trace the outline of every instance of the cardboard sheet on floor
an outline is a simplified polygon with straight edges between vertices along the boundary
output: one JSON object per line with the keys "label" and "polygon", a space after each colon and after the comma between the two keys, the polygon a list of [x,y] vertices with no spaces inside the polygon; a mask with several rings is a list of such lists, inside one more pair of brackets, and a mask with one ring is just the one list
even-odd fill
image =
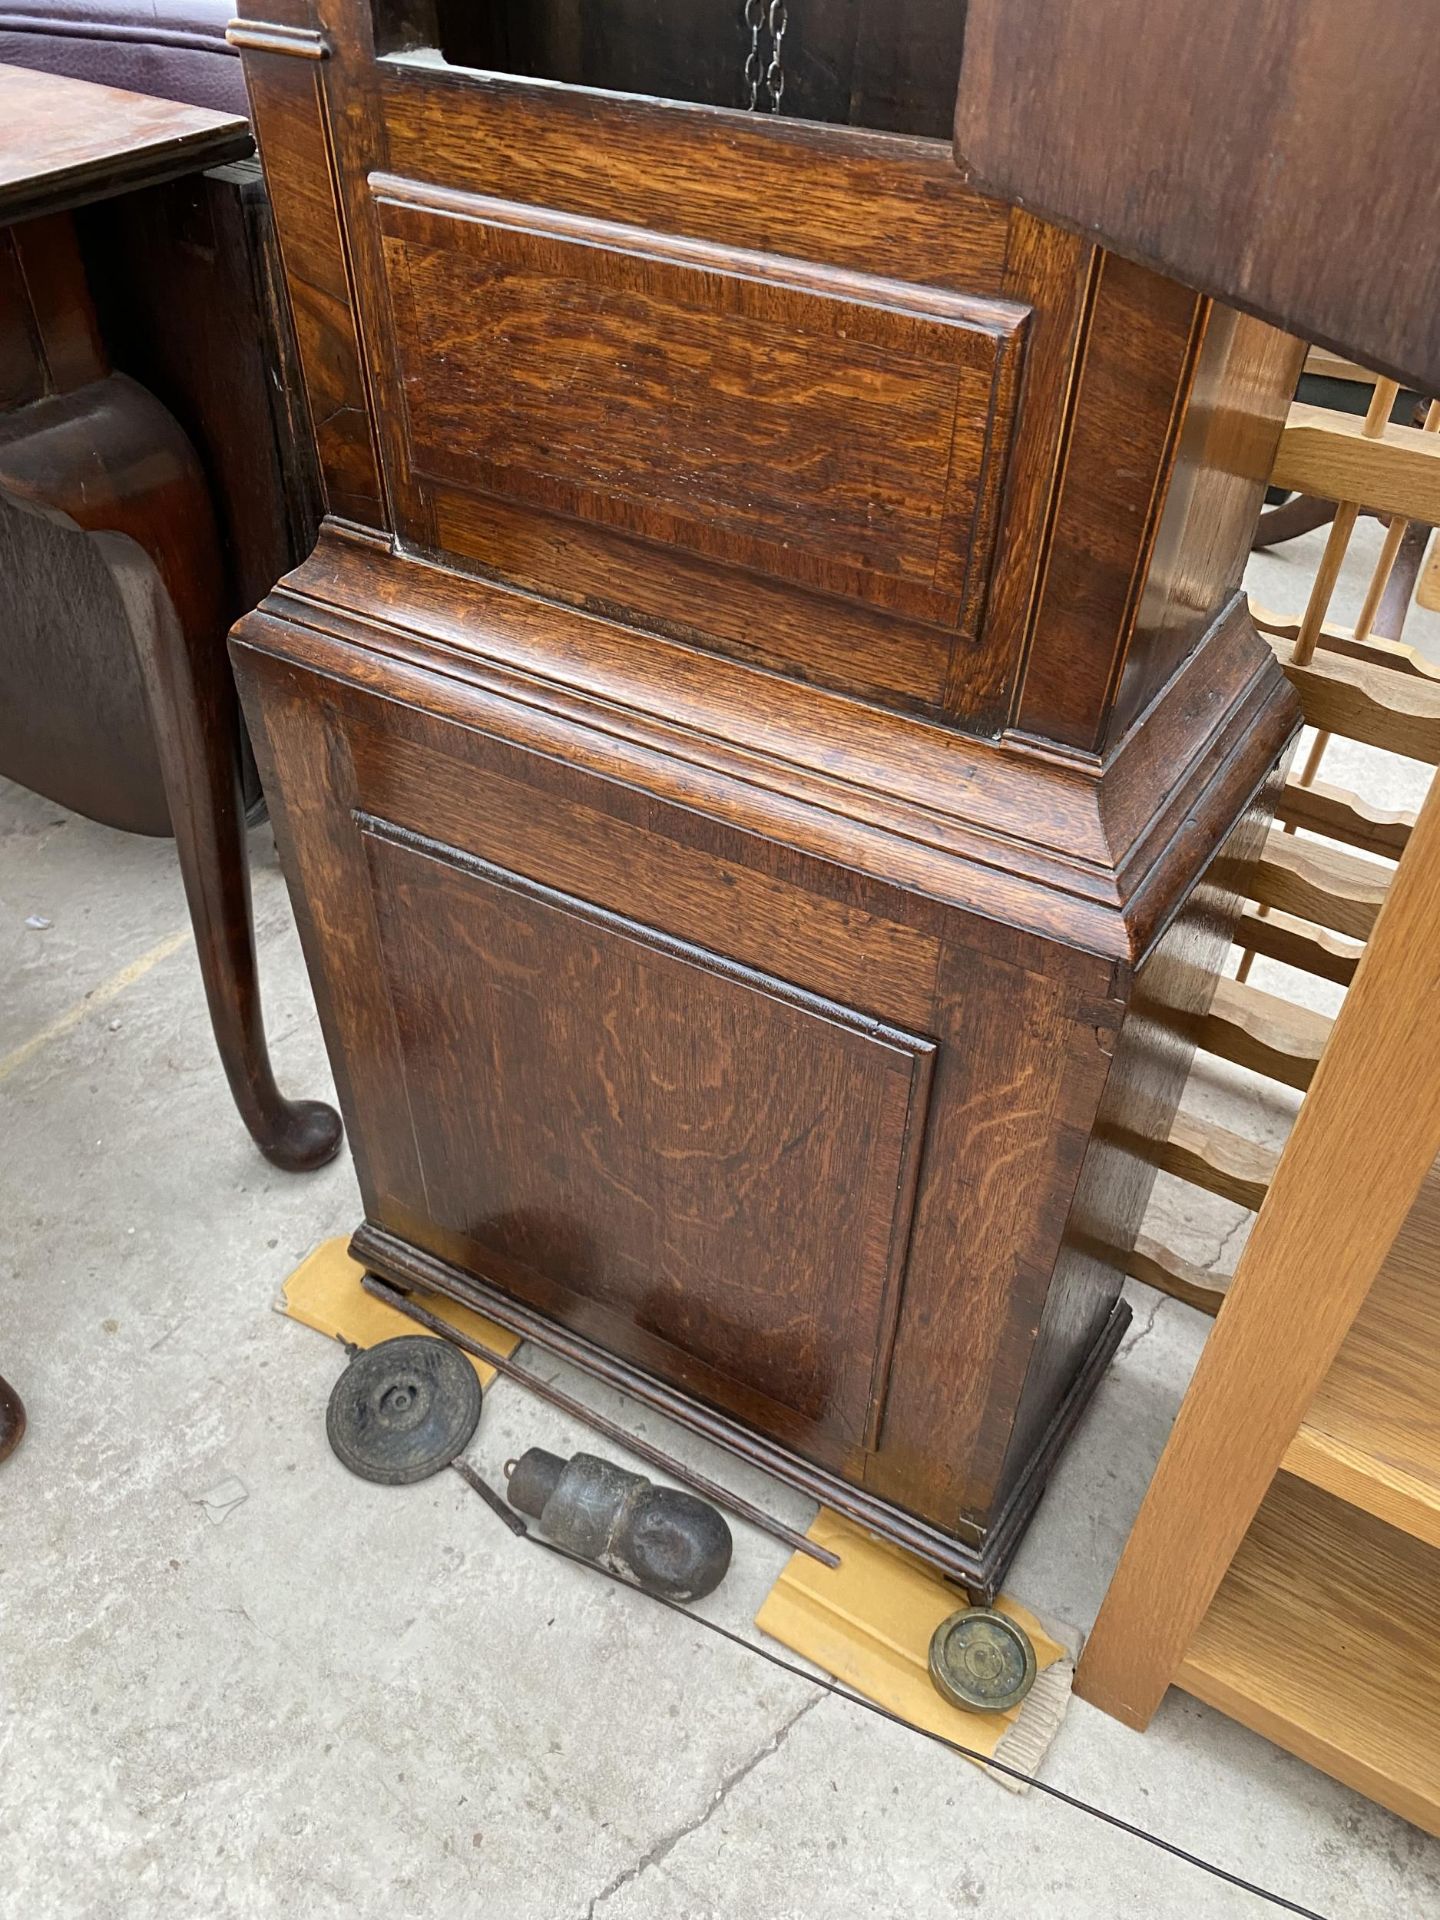
{"label": "cardboard sheet on floor", "polygon": [[[431,1336],[404,1315],[365,1292],[360,1282],[365,1269],[349,1255],[347,1237],[339,1236],[320,1244],[287,1279],[276,1307],[292,1319],[350,1345],[366,1348],[401,1335]],[[438,1295],[413,1290],[415,1302],[503,1356],[509,1357],[520,1343],[516,1335],[467,1308]],[[470,1356],[483,1387],[497,1378],[495,1369]]]}
{"label": "cardboard sheet on floor", "polygon": [[[935,1689],[928,1672],[928,1647],[936,1626],[965,1603],[964,1595],[921,1561],[882,1542],[824,1508],[808,1530],[808,1538],[840,1555],[841,1567],[833,1570],[800,1553],[792,1556],[756,1616],[756,1626],[849,1687],[916,1726],[1027,1772],[1035,1772],[1060,1726],[1070,1699],[1074,1662],[1028,1610],[1003,1595],[995,1604],[1031,1635],[1039,1671],[1027,1700],[1006,1714],[972,1713],[948,1704]],[[1027,1791],[1022,1785],[992,1771],[988,1776],[1015,1791]]]}

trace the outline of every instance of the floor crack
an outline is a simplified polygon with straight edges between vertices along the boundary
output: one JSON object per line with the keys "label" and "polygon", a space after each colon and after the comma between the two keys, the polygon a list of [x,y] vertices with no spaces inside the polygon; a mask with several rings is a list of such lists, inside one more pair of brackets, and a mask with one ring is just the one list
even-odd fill
{"label": "floor crack", "polygon": [[1150,1309],[1148,1317],[1142,1327],[1127,1336],[1119,1350],[1120,1356],[1128,1356],[1143,1342],[1154,1329],[1158,1316],[1165,1301],[1165,1295],[1159,1295]]}
{"label": "floor crack", "polygon": [[1238,1234],[1248,1228],[1254,1216],[1247,1212],[1240,1215],[1221,1238],[1215,1254],[1205,1265],[1203,1271],[1213,1274]]}
{"label": "floor crack", "polygon": [[594,1920],[599,1911],[616,1893],[652,1868],[660,1865],[682,1841],[705,1826],[739,1785],[759,1766],[780,1750],[799,1721],[823,1701],[824,1696],[817,1694],[806,1700],[788,1720],[752,1755],[722,1778],[703,1811],[661,1838],[634,1862],[612,1878],[589,1902],[583,1920]]}

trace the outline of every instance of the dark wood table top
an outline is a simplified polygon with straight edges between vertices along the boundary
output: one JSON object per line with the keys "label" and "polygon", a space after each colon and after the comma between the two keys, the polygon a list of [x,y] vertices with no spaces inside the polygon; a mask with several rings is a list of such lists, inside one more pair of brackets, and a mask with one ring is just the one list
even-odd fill
{"label": "dark wood table top", "polygon": [[248,123],[242,118],[70,78],[0,64],[0,225],[63,210],[248,155],[254,148]]}

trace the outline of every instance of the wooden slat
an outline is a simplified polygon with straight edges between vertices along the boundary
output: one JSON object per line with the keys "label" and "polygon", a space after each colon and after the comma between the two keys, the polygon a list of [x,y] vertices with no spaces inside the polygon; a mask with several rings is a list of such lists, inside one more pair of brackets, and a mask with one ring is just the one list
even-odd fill
{"label": "wooden slat", "polygon": [[[1318,652],[1304,667],[1292,665],[1290,644],[1271,635],[1269,641],[1297,692],[1306,721],[1316,728],[1433,765],[1440,764],[1440,685],[1401,675],[1358,661]],[[1428,444],[1436,444],[1434,436],[1427,436]]]}
{"label": "wooden slat", "polygon": [[1262,917],[1256,909],[1246,908],[1236,932],[1235,943],[1242,950],[1265,956],[1345,987],[1351,983],[1362,948],[1283,913],[1271,913]]}
{"label": "wooden slat", "polygon": [[[1327,622],[1322,624],[1317,637],[1318,648],[1362,661],[1374,666],[1424,680],[1440,682],[1440,666],[1428,660],[1414,647],[1406,643],[1373,635],[1358,638],[1351,629]],[[1293,642],[1298,636],[1302,623],[1302,616],[1278,613],[1251,599],[1251,613],[1257,627],[1268,635]]]}
{"label": "wooden slat", "polygon": [[1352,415],[1298,403],[1291,407],[1272,472],[1273,486],[1433,523],[1440,521],[1440,441],[1416,428],[1389,423],[1381,434],[1367,438],[1361,421]]}
{"label": "wooden slat", "polygon": [[1440,1831],[1440,1638],[1436,1632],[1436,1593],[1440,1586],[1440,1558],[1433,1549],[1282,1473],[1267,1494],[1175,1676],[1184,1689],[1431,1833]]}
{"label": "wooden slat", "polygon": [[[1403,550],[1408,547],[1417,563],[1422,557],[1431,531],[1422,521],[1413,523],[1402,515],[1394,514],[1389,517],[1387,529],[1368,584],[1364,600],[1355,620],[1354,631],[1357,637],[1369,638],[1382,607],[1390,596],[1396,565]],[[1433,435],[1440,431],[1440,401],[1430,400],[1426,409],[1421,431]]]}
{"label": "wooden slat", "polygon": [[1311,346],[1307,352],[1304,364],[1304,373],[1320,377],[1344,380],[1352,383],[1374,385],[1377,377],[1374,373],[1365,371],[1354,362],[1324,347]]}
{"label": "wooden slat", "polygon": [[1252,1211],[1258,1210],[1279,1158],[1275,1151],[1216,1124],[1204,1122],[1181,1110],[1176,1116],[1169,1135],[1159,1150],[1158,1163],[1162,1170]]}
{"label": "wooden slat", "polygon": [[1358,940],[1368,939],[1394,870],[1360,858],[1342,849],[1272,829],[1249,877],[1249,896],[1264,907],[1277,909]]}
{"label": "wooden slat", "polygon": [[1310,1084],[1332,1024],[1328,1017],[1228,978],[1220,981],[1209,1013],[1188,1025],[1199,1049],[1303,1091]]}
{"label": "wooden slat", "polygon": [[1286,1470],[1440,1549],[1440,1166],[1433,1167],[1284,1458]]}
{"label": "wooden slat", "polygon": [[1284,785],[1277,804],[1277,816],[1284,825],[1319,832],[1346,845],[1392,860],[1398,860],[1407,843],[1416,817],[1409,812],[1378,809],[1348,790],[1317,781],[1306,787],[1293,778]]}
{"label": "wooden slat", "polygon": [[1211,1275],[1162,1244],[1142,1234],[1125,1261],[1126,1270],[1131,1277],[1213,1316],[1217,1313],[1225,1295],[1228,1279]]}

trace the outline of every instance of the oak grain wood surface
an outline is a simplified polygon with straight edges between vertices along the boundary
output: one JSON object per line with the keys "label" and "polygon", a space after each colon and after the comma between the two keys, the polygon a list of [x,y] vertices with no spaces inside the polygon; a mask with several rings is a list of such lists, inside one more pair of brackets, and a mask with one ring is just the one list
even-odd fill
{"label": "oak grain wood surface", "polygon": [[1208,1010],[1193,1023],[1192,1034],[1202,1050],[1302,1091],[1310,1085],[1331,1029],[1331,1019],[1317,1011],[1226,977],[1218,982]]}
{"label": "oak grain wood surface", "polygon": [[[551,8],[494,10],[467,30],[453,10],[352,0],[271,0],[237,31],[269,176],[331,515],[314,553],[237,628],[233,650],[354,1147],[365,1211],[355,1250],[389,1280],[450,1291],[991,1594],[1122,1328],[1124,1264],[1274,800],[1298,709],[1237,585],[1303,349],[1295,341],[964,187],[944,143],[860,124],[925,41],[916,23],[954,27],[948,6],[867,7],[855,82],[819,121],[682,103],[720,73],[733,18],[637,38],[624,0],[596,36],[560,45]],[[655,72],[672,71],[681,99],[645,96]]]}
{"label": "oak grain wood surface", "polygon": [[[1440,665],[1427,659],[1418,649],[1404,642],[1369,633],[1357,636],[1353,629],[1322,621],[1317,636],[1317,644],[1321,650],[1364,661],[1397,673],[1432,682],[1440,678]],[[1252,600],[1249,604],[1258,629],[1279,639],[1295,641],[1303,621],[1303,615],[1282,615]]]}
{"label": "oak grain wood surface", "polygon": [[[994,528],[984,500],[1003,472],[1026,315],[1021,308],[854,273],[805,271],[709,244],[676,242],[610,223],[552,216],[505,201],[424,193],[387,178],[374,180],[398,325],[406,431],[414,475],[626,530],[909,613],[938,626],[958,626],[988,574],[986,545],[974,535]],[[569,417],[563,441],[547,428],[561,394]],[[491,399],[478,419],[472,396],[483,389]]]}
{"label": "oak grain wood surface", "polygon": [[1252,1211],[1258,1210],[1273,1175],[1278,1156],[1274,1150],[1211,1122],[1200,1123],[1181,1108],[1159,1153],[1160,1169]]}
{"label": "oak grain wood surface", "polygon": [[1218,1313],[1228,1287],[1228,1277],[1214,1274],[1182,1256],[1151,1236],[1141,1234],[1126,1258],[1126,1270],[1133,1278],[1212,1316]]}
{"label": "oak grain wood surface", "polygon": [[1433,546],[1425,562],[1416,593],[1416,604],[1433,611],[1440,608],[1440,549]]}
{"label": "oak grain wood surface", "polygon": [[[367,820],[364,829],[379,929],[435,1228],[476,1242],[476,1258],[502,1262],[514,1292],[558,1318],[576,1317],[613,1351],[673,1372],[716,1404],[746,1410],[759,1397],[774,1403],[773,1425],[797,1415],[820,1454],[861,1448],[884,1411],[871,1383],[887,1373],[936,1044],[786,987],[784,982],[474,859]],[[488,1098],[447,1113],[424,1098],[435,1053],[457,1061],[488,1060]],[[627,1010],[626,1026],[591,1025],[590,1001]]]}
{"label": "oak grain wood surface", "polygon": [[1379,434],[1366,434],[1364,423],[1357,416],[1299,402],[1290,410],[1272,473],[1275,487],[1342,502],[1363,502],[1370,511],[1396,515],[1433,524],[1440,520],[1440,441],[1432,430],[1400,424],[1385,424]]}
{"label": "oak grain wood surface", "polygon": [[1258,953],[1344,987],[1352,981],[1361,947],[1284,913],[1271,911],[1263,916],[1254,908],[1246,907],[1235,937],[1242,950]]}
{"label": "oak grain wood surface", "polygon": [[[1186,1659],[1224,1576],[1394,1243],[1440,1147],[1440,949],[1433,936],[1440,909],[1440,792],[1432,788],[1359,965],[1162,1457],[1077,1672],[1077,1690],[1132,1726],[1143,1726]],[[1367,1687],[1375,1682],[1374,1663],[1363,1663]],[[1426,1714],[1433,1756],[1433,1698]],[[1242,1683],[1230,1691],[1237,1704],[1247,1691]],[[1306,1584],[1285,1573],[1293,1593]],[[1418,1550],[1401,1541],[1402,1559]]]}
{"label": "oak grain wood surface", "polygon": [[1186,1690],[1430,1832],[1440,1832],[1440,1746],[1434,1735],[1440,1704],[1440,1647],[1435,1630],[1439,1551],[1282,1472],[1269,1490],[1182,1662],[1176,1678]]}
{"label": "oak grain wood surface", "polygon": [[[976,188],[1016,203],[1247,311],[1433,394],[1440,390],[1440,259],[1415,239],[1433,221],[1440,171],[1432,124],[1440,68],[1429,9],[1405,0],[1173,0],[968,0],[954,131],[957,160]],[[1117,164],[1117,110],[1123,114],[1123,164]]]}
{"label": "oak grain wood surface", "polygon": [[1359,941],[1368,938],[1387,890],[1392,869],[1376,860],[1364,860],[1323,842],[1274,831],[1268,837],[1249,886],[1250,898],[1268,908],[1275,908]]}
{"label": "oak grain wood surface", "polygon": [[1285,1471],[1327,1490],[1434,1547],[1440,1549],[1440,1172],[1432,1168],[1374,1283],[1286,1453]]}
{"label": "oak grain wood surface", "polygon": [[1440,687],[1429,681],[1408,677],[1368,662],[1318,650],[1305,665],[1293,664],[1291,642],[1272,637],[1271,644],[1298,694],[1308,723],[1313,727],[1431,765],[1440,764]]}
{"label": "oak grain wood surface", "polygon": [[1285,783],[1277,803],[1277,817],[1284,825],[1297,829],[1308,829],[1329,839],[1390,860],[1398,860],[1406,847],[1415,819],[1414,813],[1382,809],[1353,792],[1316,779],[1305,786],[1293,778]]}
{"label": "oak grain wood surface", "polygon": [[249,154],[254,144],[244,118],[42,72],[0,64],[0,225],[62,211]]}
{"label": "oak grain wood surface", "polygon": [[[811,474],[808,541],[782,534],[767,557],[722,525],[677,545],[663,502],[599,497],[557,523],[483,488],[436,485],[419,472],[401,407],[382,423],[398,518],[414,542],[443,547],[535,591],[614,612],[814,678],[999,726],[1016,675],[1036,557],[1032,543],[1014,537],[996,553],[993,579],[984,563],[1003,498],[1012,526],[1042,512],[1055,456],[1053,421],[1068,373],[1068,342],[1086,294],[1086,252],[1067,236],[1039,235],[961,190],[941,146],[761,117],[679,112],[650,101],[558,94],[507,81],[441,73],[395,61],[376,75],[389,167],[377,187],[383,199],[410,177],[410,197],[449,204],[456,236],[490,198],[543,208],[549,227],[602,222],[612,230],[589,264],[585,297],[626,323],[633,303],[624,288],[637,244],[664,255],[732,259],[711,310],[692,315],[708,345],[636,341],[603,391],[676,388],[670,433],[697,434],[677,396],[735,394],[702,440],[716,473],[743,459],[749,411],[769,416],[775,465],[803,458]],[[914,581],[887,586],[879,567],[890,526],[935,513],[935,468],[912,460],[897,493],[887,420],[869,401],[843,435],[833,475],[867,512],[875,560],[840,572],[812,536],[824,528],[825,435],[774,433],[788,394],[797,429],[836,408],[787,362],[756,361],[743,299],[783,305],[796,277],[833,297],[808,303],[812,323],[845,324],[834,300],[849,274],[893,282],[908,308],[943,312],[959,293],[1003,331],[1024,320],[1026,389],[1035,404],[1021,411],[1014,381],[999,379],[985,409],[994,445],[1010,443],[1003,495],[993,460],[967,511],[962,490],[951,534],[977,548],[967,588],[986,599],[984,624],[957,639],[955,608]],[[608,407],[581,367],[570,410],[579,451]],[[1144,519],[1118,511],[1095,534],[1132,566]],[[893,376],[857,341],[849,392],[893,391]],[[1164,310],[1147,316],[1105,314],[1097,327],[1162,330],[1172,322]],[[961,476],[987,421],[956,417]],[[404,382],[400,356],[380,342],[375,357],[382,387]],[[877,645],[907,673],[878,683],[867,662]],[[1080,702],[1103,697],[1076,662],[1069,678]],[[595,141],[607,153],[603,179],[575,161]],[[435,314],[427,324],[462,326],[468,301]],[[361,233],[378,224],[368,191],[355,222]],[[598,545],[590,532],[597,516],[611,521],[612,537]],[[793,590],[770,587],[778,557]],[[495,428],[468,414],[481,447]],[[1150,488],[1140,473],[1128,483],[1148,503]]]}

